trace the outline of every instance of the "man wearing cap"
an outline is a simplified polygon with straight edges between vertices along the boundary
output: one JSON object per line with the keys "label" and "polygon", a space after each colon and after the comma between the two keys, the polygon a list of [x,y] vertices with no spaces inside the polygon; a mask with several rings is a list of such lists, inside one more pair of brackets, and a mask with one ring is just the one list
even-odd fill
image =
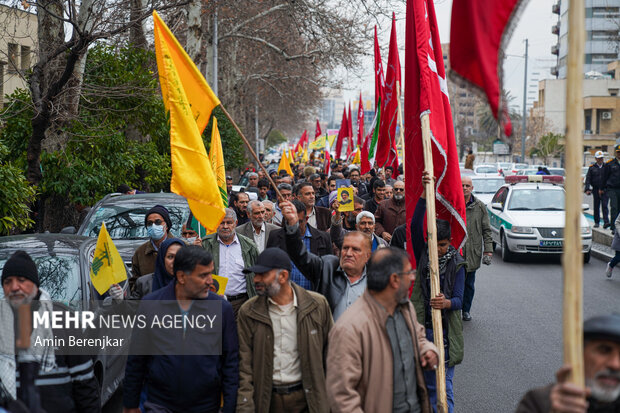
{"label": "man wearing cap", "polygon": [[608,228],[610,226],[608,210],[608,197],[605,192],[604,177],[604,155],[602,151],[596,151],[595,156],[596,162],[589,166],[585,179],[585,183],[584,190],[587,195],[593,195],[594,216],[595,228],[599,228],[600,218],[600,211],[602,206],[604,228]]}
{"label": "man wearing cap", "polygon": [[80,413],[101,412],[101,404],[99,387],[94,374],[92,358],[87,355],[65,355],[52,347],[37,345],[37,340],[53,340],[58,343],[68,343],[69,336],[78,334],[71,329],[63,328],[55,329],[38,326],[33,332],[29,349],[15,351],[16,328],[15,312],[23,304],[30,304],[32,312],[43,314],[53,311],[70,311],[68,307],[53,301],[49,294],[41,288],[36,264],[26,252],[21,250],[15,252],[6,262],[2,270],[1,280],[4,296],[0,304],[0,383],[12,397],[24,401],[33,397],[32,390],[27,384],[29,380],[24,378],[30,376],[34,381],[43,411],[50,413]]}
{"label": "man wearing cap", "polygon": [[145,225],[149,239],[137,248],[132,258],[132,277],[129,282],[132,289],[136,279],[141,276],[147,274],[154,273],[158,249],[161,244],[167,237],[171,236],[170,232],[172,225],[168,210],[163,205],[156,205],[148,211],[145,216]]}
{"label": "man wearing cap", "polygon": [[268,248],[259,255],[255,264],[243,271],[254,274],[254,281],[258,296],[243,304],[238,317],[238,328],[240,351],[240,384],[237,401],[237,412],[265,412],[312,413],[329,412],[325,382],[325,357],[327,349],[327,340],[333,321],[328,303],[323,295],[305,290],[289,280],[291,266],[289,258],[285,252],[277,248]]}
{"label": "man wearing cap", "polygon": [[615,233],[615,221],[619,211],[620,205],[620,144],[615,146],[615,157],[607,162],[603,170],[603,176],[604,188],[609,200],[611,208],[611,214],[609,218],[609,222],[611,227],[612,233]]}
{"label": "man wearing cap", "polygon": [[571,366],[566,364],[556,372],[557,382],[546,386],[528,391],[517,407],[516,413],[546,413],[550,412],[559,413],[569,412],[598,413],[616,413],[620,411],[620,314],[598,316],[586,320],[583,326],[584,338],[584,371],[586,385],[585,389],[568,382]]}

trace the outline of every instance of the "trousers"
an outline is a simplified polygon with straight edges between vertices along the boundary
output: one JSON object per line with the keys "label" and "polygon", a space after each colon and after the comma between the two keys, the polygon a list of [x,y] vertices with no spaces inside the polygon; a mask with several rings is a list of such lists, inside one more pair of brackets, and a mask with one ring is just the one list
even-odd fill
{"label": "trousers", "polygon": [[463,299],[463,303],[462,312],[470,312],[471,307],[475,291],[475,285],[474,287],[476,271],[466,273],[465,281],[465,285]]}

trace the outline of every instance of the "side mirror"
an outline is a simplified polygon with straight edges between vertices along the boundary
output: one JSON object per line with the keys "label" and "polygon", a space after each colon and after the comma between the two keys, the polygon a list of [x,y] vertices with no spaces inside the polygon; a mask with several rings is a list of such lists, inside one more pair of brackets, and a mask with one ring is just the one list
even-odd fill
{"label": "side mirror", "polygon": [[76,232],[76,228],[72,226],[68,226],[61,229],[60,233],[63,234],[75,234]]}
{"label": "side mirror", "polygon": [[491,208],[497,210],[502,211],[503,209],[503,207],[501,203],[496,202],[491,204]]}

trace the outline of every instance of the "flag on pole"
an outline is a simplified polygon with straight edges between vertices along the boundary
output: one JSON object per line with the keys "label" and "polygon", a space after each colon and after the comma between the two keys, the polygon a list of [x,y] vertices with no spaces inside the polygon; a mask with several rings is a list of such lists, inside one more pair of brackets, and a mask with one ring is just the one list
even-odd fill
{"label": "flag on pole", "polygon": [[366,136],[365,141],[362,147],[361,155],[362,159],[361,168],[361,174],[364,174],[368,172],[374,167],[377,144],[378,140],[380,119],[381,117],[381,101],[379,101],[373,122],[369,134]]}
{"label": "flag on pole", "polygon": [[348,138],[347,155],[348,157],[353,153],[354,149],[353,149],[355,146],[353,140],[353,136],[352,117],[351,104],[349,101],[348,118]]}
{"label": "flag on pole", "polygon": [[160,86],[162,90],[163,101],[166,111],[170,113],[170,93],[175,93],[169,89],[168,83],[163,78],[164,56],[161,48],[166,47],[167,57],[172,61],[172,65],[175,69],[196,123],[201,135],[210,119],[212,110],[221,103],[213,92],[196,66],[167,26],[154,10],[153,14],[157,65],[159,70]]}
{"label": "flag on pole", "polygon": [[325,143],[327,140],[327,136],[322,136],[309,143],[308,148],[311,150],[321,150],[325,147]]}
{"label": "flag on pole", "polygon": [[328,140],[326,136],[325,142],[324,155],[325,160],[324,165],[324,173],[328,176],[332,175],[331,174],[331,168],[330,153],[330,149],[329,138]]}
{"label": "flag on pole", "polygon": [[396,167],[398,162],[396,144],[396,128],[398,121],[397,84],[401,85],[401,76],[400,63],[397,44],[395,14],[393,14],[392,27],[389,50],[388,63],[386,74],[386,80],[384,92],[384,101],[382,101],[380,125],[380,129],[377,146],[376,161],[379,167],[383,167],[387,165],[393,165],[396,160]]}
{"label": "flag on pole", "polygon": [[384,96],[385,80],[382,63],[379,45],[377,35],[377,27],[375,26],[374,50],[375,68],[375,111],[379,110],[380,106],[380,100],[383,100]]}
{"label": "flag on pole", "polygon": [[364,136],[364,106],[363,104],[361,90],[360,93],[360,97],[358,106],[357,127],[358,125],[357,142],[357,146],[361,148],[363,142]]}
{"label": "flag on pole", "polygon": [[294,175],[291,169],[289,160],[287,156],[286,150],[283,150],[279,165],[278,166],[278,174],[281,170],[285,170],[290,176],[294,176]]}
{"label": "flag on pole", "polygon": [[503,54],[507,47],[513,30],[523,9],[528,2],[521,0],[481,0],[477,1],[463,0],[453,0],[452,11],[450,41],[450,77],[458,84],[465,84],[481,95],[485,94],[494,117],[502,124],[505,136],[510,136],[513,132],[506,102],[503,102],[501,73]]}
{"label": "flag on pole", "polygon": [[322,133],[319,121],[317,118],[316,123],[315,136],[315,140],[319,137],[320,137]]}
{"label": "flag on pole", "polygon": [[119,283],[127,279],[127,275],[123,261],[107,230],[104,222],[102,222],[90,270],[90,278],[93,285],[99,294],[102,295],[109,290],[112,285]]}
{"label": "flag on pole", "polygon": [[356,148],[352,162],[354,164],[360,165],[361,163],[361,162],[360,147]]}
{"label": "flag on pole", "polygon": [[344,139],[348,137],[348,123],[346,111],[346,105],[343,110],[343,114],[340,128],[338,134],[337,138],[335,151],[336,151],[335,155],[335,159],[340,159],[342,152],[342,147]]}
{"label": "flag on pole", "polygon": [[458,157],[441,48],[433,1],[425,0],[407,0],[405,67],[405,107],[404,114],[406,157],[406,182],[407,223],[411,219],[417,202],[423,189],[421,178],[425,166],[422,146],[421,115],[429,113],[432,138],[432,150],[434,173],[436,181],[436,209],[438,217],[450,222],[452,233],[452,244],[458,249],[462,248],[466,239],[465,208]]}
{"label": "flag on pole", "polygon": [[306,163],[310,161],[309,160],[308,152],[307,148],[304,148],[303,153],[303,157],[302,155],[301,162],[302,162]]}
{"label": "flag on pole", "polygon": [[304,145],[308,143],[308,139],[307,130],[304,130],[295,148],[295,153],[299,153],[299,151],[303,149]]}
{"label": "flag on pole", "polygon": [[214,115],[213,122],[212,133],[210,147],[209,159],[217,180],[217,184],[222,200],[224,207],[228,207],[228,198],[226,182],[226,173],[223,153],[220,134],[217,124],[217,119]]}
{"label": "flag on pole", "polygon": [[[204,112],[196,112],[192,101],[188,100],[186,90],[190,90],[190,97],[196,91],[192,88],[202,87],[199,98],[195,103],[211,109],[220,103],[178,42],[157,14],[153,12],[155,24],[154,28],[156,52],[160,82],[166,107],[170,114],[170,137],[172,170],[171,191],[185,197],[192,212],[207,230],[214,232],[225,214],[224,207],[215,175],[204,146],[196,119],[200,119]],[[194,72],[191,83],[182,78]],[[177,69],[177,62],[181,65],[181,73]],[[210,118],[210,110],[206,118]]]}

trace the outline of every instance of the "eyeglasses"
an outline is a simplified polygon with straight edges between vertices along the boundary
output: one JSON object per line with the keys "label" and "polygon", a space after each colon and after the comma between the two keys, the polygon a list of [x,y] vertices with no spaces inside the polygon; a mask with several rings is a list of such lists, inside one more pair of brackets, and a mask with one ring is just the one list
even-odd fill
{"label": "eyeglasses", "polygon": [[393,191],[396,192],[404,192],[404,188],[393,188]]}
{"label": "eyeglasses", "polygon": [[146,223],[146,227],[149,227],[153,225],[153,224],[158,225],[158,226],[163,224],[165,222],[160,219],[156,219],[155,221],[147,221]]}
{"label": "eyeglasses", "polygon": [[416,271],[417,270],[413,269],[412,270],[405,272],[399,272],[396,274],[400,276],[407,275],[415,275]]}

